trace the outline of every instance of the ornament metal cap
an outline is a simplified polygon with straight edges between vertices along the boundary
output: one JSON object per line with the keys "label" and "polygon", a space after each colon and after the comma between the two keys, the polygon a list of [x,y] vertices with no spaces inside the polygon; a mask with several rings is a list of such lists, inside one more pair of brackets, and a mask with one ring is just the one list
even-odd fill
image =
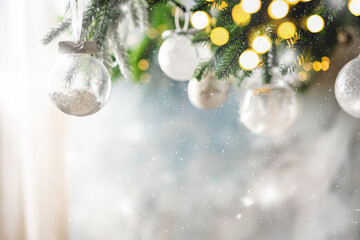
{"label": "ornament metal cap", "polygon": [[77,43],[70,41],[62,41],[58,43],[59,47],[59,53],[62,54],[97,54],[99,53],[99,49],[95,41],[87,41],[79,43]]}

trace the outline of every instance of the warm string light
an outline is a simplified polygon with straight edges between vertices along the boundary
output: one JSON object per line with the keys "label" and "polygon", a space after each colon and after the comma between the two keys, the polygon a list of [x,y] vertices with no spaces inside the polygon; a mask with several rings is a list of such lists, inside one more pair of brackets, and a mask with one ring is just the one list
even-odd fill
{"label": "warm string light", "polygon": [[233,20],[236,24],[240,26],[244,26],[248,24],[249,23],[251,18],[251,14],[244,11],[244,10],[240,4],[238,4],[234,6],[232,10],[232,16]]}
{"label": "warm string light", "polygon": [[[327,56],[323,56],[325,57],[322,57],[321,61],[310,62],[306,63],[303,64],[303,68],[305,72],[309,72],[309,71],[313,70],[317,72],[321,71],[327,71],[330,67],[330,60]],[[309,76],[309,73],[308,74]],[[300,77],[301,79],[301,76]]]}
{"label": "warm string light", "polygon": [[313,64],[313,67],[314,71],[318,71],[317,72],[321,70],[322,68],[321,63],[319,61],[315,61]]}
{"label": "warm string light", "polygon": [[[252,70],[256,68],[260,61],[259,54],[264,54],[270,50],[272,43],[268,36],[257,36],[251,43],[252,49],[249,49],[243,52],[239,58],[239,65],[245,70]],[[232,18],[235,23],[240,26],[245,26],[251,21],[251,14],[258,12],[261,8],[261,0],[242,0],[239,4],[235,5],[232,10]],[[274,19],[282,19],[289,13],[289,5],[295,5],[300,2],[309,2],[312,0],[273,0],[269,6],[268,11],[270,17]],[[325,71],[329,69],[330,61],[326,60],[329,58],[324,57],[325,60],[321,61],[316,61],[310,64],[304,64],[304,71],[299,72],[299,77],[301,81],[305,81],[310,76],[307,72],[311,70],[318,71],[322,70]],[[215,27],[210,33],[210,39],[213,44],[219,46],[225,45],[229,40],[229,33],[224,27]],[[194,27],[198,29],[203,29],[209,26],[211,22],[209,14],[203,11],[196,11],[191,18],[191,22]],[[296,34],[297,29],[294,23],[288,21],[280,24],[277,29],[278,36],[283,39],[292,39]],[[318,15],[312,15],[306,20],[308,30],[316,34],[324,29],[324,21],[322,17]],[[360,16],[360,0],[350,0],[348,7],[354,15],[358,13]],[[207,1],[211,2],[214,0],[209,0]]]}
{"label": "warm string light", "polygon": [[145,59],[141,59],[138,63],[138,68],[142,71],[146,71],[149,67],[149,62]]}
{"label": "warm string light", "polygon": [[269,5],[268,12],[269,16],[274,19],[279,19],[283,18],[287,15],[289,10],[289,6],[288,3],[282,0],[276,0],[270,3],[272,4]]}
{"label": "warm string light", "polygon": [[242,0],[240,6],[241,4],[242,9],[247,13],[251,14],[255,13],[259,11],[261,7],[261,1],[259,0]]}
{"label": "warm string light", "polygon": [[199,29],[203,29],[207,27],[209,25],[210,21],[210,17],[207,12],[201,11],[197,11],[193,13],[191,17],[191,23],[194,28]]}
{"label": "warm string light", "polygon": [[306,81],[308,77],[308,74],[306,72],[302,71],[301,70],[298,74],[300,82],[301,81]]}
{"label": "warm string light", "polygon": [[285,39],[289,39],[295,36],[296,32],[296,27],[294,23],[290,22],[285,22],[281,24],[280,24],[277,30],[277,33],[280,38]]}
{"label": "warm string light", "polygon": [[255,38],[252,44],[253,49],[258,53],[261,54],[263,54],[269,51],[271,47],[271,40],[266,36],[259,36]]}
{"label": "warm string light", "polygon": [[307,27],[311,33],[317,33],[323,30],[324,26],[324,21],[322,17],[318,15],[313,15],[309,17],[307,21]]}
{"label": "warm string light", "polygon": [[213,29],[210,34],[210,39],[213,44],[220,46],[224,45],[228,42],[229,38],[229,34],[227,30],[225,28],[221,27],[217,27]]}
{"label": "warm string light", "polygon": [[258,65],[260,60],[259,57],[256,52],[250,49],[248,49],[241,54],[239,60],[239,65],[245,70],[251,70],[255,69]]}
{"label": "warm string light", "polygon": [[348,7],[351,13],[356,16],[360,16],[360,0],[350,0],[348,3]]}

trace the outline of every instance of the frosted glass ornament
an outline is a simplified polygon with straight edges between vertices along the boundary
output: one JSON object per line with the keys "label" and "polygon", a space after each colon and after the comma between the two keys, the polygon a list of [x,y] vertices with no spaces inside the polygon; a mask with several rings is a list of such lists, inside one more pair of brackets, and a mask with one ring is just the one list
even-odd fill
{"label": "frosted glass ornament", "polygon": [[196,108],[203,109],[213,109],[221,106],[226,100],[229,94],[230,88],[228,82],[224,81],[218,81],[214,75],[210,74],[205,76],[199,81],[196,79],[192,79],[188,84],[188,97],[190,101]]}
{"label": "frosted glass ornament", "polygon": [[94,113],[100,110],[106,103],[110,97],[111,89],[111,82],[110,75],[105,66],[98,60],[86,54],[70,54],[66,55],[62,55],[61,58],[53,68],[50,74],[49,85],[49,94],[52,101],[59,109],[65,113],[76,116],[86,116]]}
{"label": "frosted glass ornament", "polygon": [[338,102],[342,109],[347,113],[352,116],[356,118],[360,118],[360,57],[357,57],[349,62],[342,68],[337,77],[335,84],[335,95]]}
{"label": "frosted glass ornament", "polygon": [[297,107],[297,101],[294,90],[284,83],[285,82],[277,81],[270,84],[253,84],[246,89],[240,103],[240,120],[249,130],[255,134],[266,136],[276,135],[281,133],[288,129],[293,124],[296,119],[298,110]]}
{"label": "frosted glass ornament", "polygon": [[161,70],[170,78],[177,81],[187,81],[193,78],[194,72],[199,62],[198,54],[196,48],[191,44],[191,40],[189,35],[183,32],[173,34],[168,38],[164,41],[159,50],[158,59]]}

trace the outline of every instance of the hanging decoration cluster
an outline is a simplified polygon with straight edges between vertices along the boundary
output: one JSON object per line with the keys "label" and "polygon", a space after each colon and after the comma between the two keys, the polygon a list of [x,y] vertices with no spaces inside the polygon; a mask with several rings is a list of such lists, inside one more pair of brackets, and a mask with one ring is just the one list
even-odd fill
{"label": "hanging decoration cluster", "polygon": [[[72,18],[66,18],[46,35],[43,41],[46,45],[72,26],[74,42],[59,42],[60,53],[65,53],[63,59],[54,68],[50,82],[50,97],[59,109],[69,114],[83,116],[96,112],[104,105],[109,97],[111,85],[109,70],[114,78],[118,76],[137,79],[143,82],[151,81],[151,76],[147,72],[151,66],[152,53],[158,52],[158,60],[160,68],[167,77],[176,81],[188,81],[188,98],[195,107],[202,109],[211,109],[219,107],[225,102],[230,90],[230,83],[244,89],[240,106],[240,121],[253,132],[260,135],[275,135],[285,131],[295,121],[297,113],[297,104],[295,92],[305,90],[318,71],[327,71],[330,67],[330,55],[340,39],[339,35],[346,36],[345,30],[348,26],[360,30],[360,0],[341,1],[308,0],[194,0],[194,5],[189,9],[176,0],[89,0],[84,12],[82,0],[70,0],[69,7],[72,14]],[[341,107],[351,115],[360,118],[360,93],[357,87],[360,80],[357,73],[360,65],[359,59],[355,59],[345,66],[336,80],[335,93]],[[134,28],[147,33],[138,46],[127,49],[126,42],[130,33]],[[261,71],[262,82],[256,81],[254,73]],[[296,84],[287,81],[288,77],[296,79]],[[247,84],[241,84],[245,79]],[[92,56],[99,57],[99,61]]]}

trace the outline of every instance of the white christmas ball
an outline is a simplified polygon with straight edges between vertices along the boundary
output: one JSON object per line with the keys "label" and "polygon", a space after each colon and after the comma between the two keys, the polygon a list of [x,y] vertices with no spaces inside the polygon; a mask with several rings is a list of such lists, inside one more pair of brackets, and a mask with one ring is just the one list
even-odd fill
{"label": "white christmas ball", "polygon": [[335,95],[338,102],[342,109],[350,115],[356,118],[360,118],[360,59],[359,57],[352,60],[343,67],[339,73],[336,80],[335,85]]}
{"label": "white christmas ball", "polygon": [[254,84],[246,89],[240,103],[240,120],[249,130],[256,134],[264,136],[268,136],[280,134],[290,127],[294,122],[297,116],[297,102],[294,90],[284,83],[285,82],[277,81],[270,84]]}
{"label": "white christmas ball", "polygon": [[190,36],[184,33],[177,33],[172,35],[164,41],[159,50],[158,59],[161,70],[170,78],[174,80],[181,81],[187,81],[193,78],[194,72],[199,62],[198,55],[196,48],[192,45],[191,41]]}
{"label": "white christmas ball", "polygon": [[212,74],[204,76],[199,82],[197,79],[192,79],[188,84],[188,97],[191,103],[196,107],[200,109],[213,109],[221,106],[226,100],[229,94],[230,88],[228,82],[224,81],[217,81],[216,77]]}
{"label": "white christmas ball", "polygon": [[88,55],[82,54],[70,54],[68,55],[63,55],[61,58],[53,68],[50,74],[49,85],[49,95],[54,104],[63,112],[71,115],[80,116],[86,116],[94,113],[100,110],[106,103],[110,97],[111,87],[111,80],[110,75],[105,66],[98,60]]}

